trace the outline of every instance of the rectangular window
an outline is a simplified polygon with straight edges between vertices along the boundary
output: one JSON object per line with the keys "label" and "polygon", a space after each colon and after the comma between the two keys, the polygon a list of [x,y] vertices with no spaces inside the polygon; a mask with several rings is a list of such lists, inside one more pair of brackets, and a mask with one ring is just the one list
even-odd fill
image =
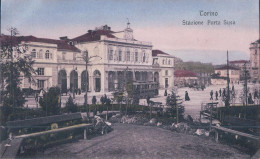
{"label": "rectangular window", "polygon": [[38,75],[44,75],[44,68],[38,68],[37,73],[38,71]]}
{"label": "rectangular window", "polygon": [[39,90],[40,88],[44,88],[44,80],[38,80],[38,86]]}
{"label": "rectangular window", "polygon": [[118,60],[121,61],[122,61],[122,51],[119,51]]}
{"label": "rectangular window", "polygon": [[73,61],[76,61],[76,53],[73,53]]}
{"label": "rectangular window", "polygon": [[126,61],[130,61],[130,51],[127,51],[127,54]]}
{"label": "rectangular window", "polygon": [[138,52],[135,52],[135,62],[138,62]]}
{"label": "rectangular window", "polygon": [[168,88],[169,84],[168,83],[168,78],[165,78],[165,88]]}
{"label": "rectangular window", "polygon": [[144,52],[143,57],[143,62],[145,62],[146,58],[146,54]]}
{"label": "rectangular window", "polygon": [[62,52],[62,60],[65,60],[66,58],[66,52]]}
{"label": "rectangular window", "polygon": [[165,70],[165,75],[168,76],[168,70]]}
{"label": "rectangular window", "polygon": [[109,53],[109,60],[113,60],[113,50],[110,50]]}

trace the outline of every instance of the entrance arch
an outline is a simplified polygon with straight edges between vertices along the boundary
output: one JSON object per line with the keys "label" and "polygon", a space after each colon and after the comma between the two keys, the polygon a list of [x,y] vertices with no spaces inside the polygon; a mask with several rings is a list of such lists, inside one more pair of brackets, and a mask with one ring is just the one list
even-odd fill
{"label": "entrance arch", "polygon": [[86,81],[88,83],[88,87],[87,90],[89,90],[89,75],[87,72],[87,78],[86,75],[86,70],[82,72],[81,75],[81,89],[84,93],[86,90]]}
{"label": "entrance arch", "polygon": [[100,71],[96,70],[94,72],[94,77],[93,75],[94,81],[94,88],[95,92],[100,92],[101,90],[101,75]]}
{"label": "entrance arch", "polygon": [[74,69],[70,74],[70,89],[72,92],[73,88],[74,90],[78,89],[78,74]]}
{"label": "entrance arch", "polygon": [[61,93],[66,93],[67,91],[67,75],[65,70],[60,70],[58,74],[58,86],[60,87],[61,91]]}

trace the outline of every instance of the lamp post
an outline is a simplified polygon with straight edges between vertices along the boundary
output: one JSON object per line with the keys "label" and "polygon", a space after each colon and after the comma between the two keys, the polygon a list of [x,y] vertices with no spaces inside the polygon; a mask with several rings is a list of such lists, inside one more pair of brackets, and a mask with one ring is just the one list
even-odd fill
{"label": "lamp post", "polygon": [[[86,90],[85,95],[85,110],[87,113],[87,108],[88,94],[87,90],[88,92],[88,85],[89,85],[87,81],[88,75],[88,63],[91,61],[89,61],[91,58],[98,57],[101,59],[103,59],[99,56],[95,55],[96,56],[90,56],[89,58],[88,54],[88,51],[84,52],[86,53],[85,57],[82,58],[85,60],[86,64],[86,77],[85,92]],[[89,113],[89,108],[88,111]]]}

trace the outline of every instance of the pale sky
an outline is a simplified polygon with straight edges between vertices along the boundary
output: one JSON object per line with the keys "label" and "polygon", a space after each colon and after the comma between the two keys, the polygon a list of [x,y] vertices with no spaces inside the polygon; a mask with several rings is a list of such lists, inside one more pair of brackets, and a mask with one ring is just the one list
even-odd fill
{"label": "pale sky", "polygon": [[[71,38],[84,34],[90,29],[106,24],[110,26],[114,32],[122,30],[126,27],[126,18],[130,18],[131,27],[134,31],[134,36],[137,40],[153,42],[153,48],[162,50],[181,58],[185,61],[191,60],[205,62],[210,62],[217,64],[224,62],[223,57],[228,49],[229,50],[231,59],[249,59],[249,44],[259,38],[259,0],[160,0],[2,0],[1,11],[1,32],[7,34],[7,29],[11,27],[15,27],[20,31],[20,35],[33,35],[37,37],[52,38],[57,39],[61,36],[67,36]],[[189,26],[181,24],[183,20],[198,21],[203,21],[205,25],[201,26],[190,25]],[[200,16],[200,11],[213,12],[217,12],[218,16]],[[207,20],[220,21],[222,25],[207,25]],[[224,20],[235,21],[235,25],[229,26],[223,24]]]}

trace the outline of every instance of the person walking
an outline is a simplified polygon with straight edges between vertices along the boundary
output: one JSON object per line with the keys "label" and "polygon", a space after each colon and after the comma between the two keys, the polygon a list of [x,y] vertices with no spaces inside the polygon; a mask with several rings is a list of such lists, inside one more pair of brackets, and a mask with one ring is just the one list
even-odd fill
{"label": "person walking", "polygon": [[213,90],[211,90],[210,95],[210,100],[213,100]]}
{"label": "person walking", "polygon": [[221,98],[221,94],[222,92],[220,87],[219,91],[219,95]]}
{"label": "person walking", "polygon": [[94,109],[94,117],[97,113],[97,108],[96,103],[97,101],[96,96],[93,96],[92,99],[92,104],[93,104],[95,108]]}
{"label": "person walking", "polygon": [[185,91],[185,101],[190,101],[190,98],[187,91]]}
{"label": "person walking", "polygon": [[254,95],[254,99],[257,99],[258,97],[258,92],[255,88]]}
{"label": "person walking", "polygon": [[216,91],[215,96],[216,96],[216,100],[218,100],[218,91]]}

